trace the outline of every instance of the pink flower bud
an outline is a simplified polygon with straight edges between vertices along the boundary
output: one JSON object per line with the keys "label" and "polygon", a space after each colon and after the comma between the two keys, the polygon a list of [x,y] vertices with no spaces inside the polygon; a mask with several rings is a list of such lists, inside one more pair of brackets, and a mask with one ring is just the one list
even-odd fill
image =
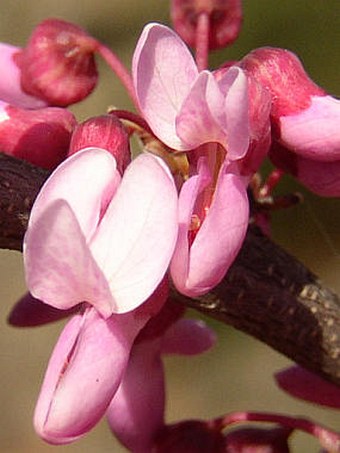
{"label": "pink flower bud", "polygon": [[182,422],[172,425],[165,426],[160,432],[153,447],[152,452],[157,453],[221,453],[225,452],[225,438],[221,432],[209,426],[209,424],[205,422],[196,420]]}
{"label": "pink flower bud", "polygon": [[47,19],[38,25],[33,32],[26,47],[17,56],[17,62],[21,70],[21,82],[23,90],[27,93],[42,99],[51,105],[62,106],[67,106],[73,103],[78,102],[90,94],[96,85],[98,75],[94,59],[94,53],[98,43],[79,27],[67,22],[56,19]]}
{"label": "pink flower bud", "polygon": [[332,162],[340,160],[340,131],[339,127],[340,115],[340,101],[328,95],[309,78],[298,58],[292,53],[284,49],[262,48],[253,51],[242,60],[240,66],[250,74],[271,93],[272,97],[271,115],[273,131],[276,140],[283,146],[304,158],[322,162]]}
{"label": "pink flower bud", "polygon": [[237,37],[239,33],[242,21],[242,9],[240,0],[172,0],[171,5],[171,15],[175,30],[187,44],[193,47],[195,46],[197,21],[198,16],[202,13],[208,14],[210,24],[209,45],[209,49],[217,49],[222,48],[233,42]]}
{"label": "pink flower bud", "polygon": [[56,167],[67,155],[69,145],[72,131],[76,124],[75,116],[69,111],[65,109],[54,107],[32,110],[21,109],[2,102],[0,104],[0,151],[13,156],[30,162],[41,167],[52,169]]}
{"label": "pink flower bud", "polygon": [[95,147],[104,149],[110,152],[115,158],[117,162],[117,167],[121,175],[131,161],[131,156],[128,135],[119,119],[114,114],[100,116],[91,118],[78,125],[73,132],[70,145],[69,156],[84,148]]}
{"label": "pink flower bud", "polygon": [[289,453],[290,451],[288,444],[288,438],[291,432],[290,429],[280,427],[272,429],[251,428],[247,427],[234,430],[225,437],[226,447],[225,452],[232,453]]}

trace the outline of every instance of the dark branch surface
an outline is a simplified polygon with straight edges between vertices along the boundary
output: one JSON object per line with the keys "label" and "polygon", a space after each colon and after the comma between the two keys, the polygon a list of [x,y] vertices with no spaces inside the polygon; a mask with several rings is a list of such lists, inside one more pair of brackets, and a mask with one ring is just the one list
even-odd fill
{"label": "dark branch surface", "polygon": [[[306,368],[340,385],[340,299],[336,294],[322,284],[306,267],[261,233],[256,226],[250,224],[247,236],[240,253],[223,281],[207,295],[194,299],[187,298],[172,289],[172,296],[179,302],[193,308],[247,333],[264,342]],[[32,204],[42,184],[48,176],[48,172],[0,153],[0,248],[21,250],[23,238]]]}

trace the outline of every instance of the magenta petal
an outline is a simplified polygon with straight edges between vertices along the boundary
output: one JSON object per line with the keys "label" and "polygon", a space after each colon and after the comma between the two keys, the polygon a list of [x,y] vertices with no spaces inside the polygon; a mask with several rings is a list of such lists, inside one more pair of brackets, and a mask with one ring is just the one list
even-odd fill
{"label": "magenta petal", "polygon": [[175,118],[180,109],[181,105],[189,90],[191,85],[198,73],[195,63],[188,49],[178,36],[168,27],[152,23],[145,27],[139,40],[133,57],[132,70],[135,87],[141,111],[155,134],[169,146],[175,149],[181,149],[181,142],[177,136],[175,128]]}
{"label": "magenta petal", "polygon": [[293,366],[276,373],[275,377],[276,381],[280,388],[290,394],[290,395],[316,404],[338,409],[340,408],[340,388],[337,386],[325,380],[313,373],[298,366]]}
{"label": "magenta petal", "polygon": [[14,306],[11,311],[8,318],[8,323],[13,326],[18,327],[31,327],[38,326],[63,319],[77,313],[80,309],[79,305],[67,310],[61,310],[46,304],[38,299],[34,298],[30,293],[26,293]]}
{"label": "magenta petal", "polygon": [[55,200],[65,200],[72,210],[87,240],[88,240],[97,226],[102,210],[105,209],[108,201],[112,196],[120,182],[120,178],[119,173],[116,168],[116,162],[113,156],[108,152],[102,149],[96,148],[89,148],[78,152],[63,162],[52,174],[48,179],[42,188],[34,204],[30,217],[29,228]]}
{"label": "magenta petal", "polygon": [[280,117],[280,140],[283,145],[298,154],[306,158],[322,161],[335,161],[340,159],[340,131],[339,127],[340,119],[340,100],[334,98],[330,96],[312,96],[310,106],[304,110],[294,115],[284,116]]}
{"label": "magenta petal", "polygon": [[122,444],[131,451],[141,453],[149,453],[152,449],[153,440],[156,433],[164,425],[164,406],[165,402],[164,375],[163,366],[160,357],[158,341],[151,341],[147,342],[142,342],[133,347],[127,368],[120,386],[113,399],[108,409],[107,414],[108,421],[112,431]]}
{"label": "magenta petal", "polygon": [[166,332],[162,339],[161,349],[162,353],[169,354],[193,355],[202,353],[210,349],[216,342],[216,333],[206,325],[203,321],[183,318],[173,324]]}
{"label": "magenta petal", "polygon": [[[249,212],[248,200],[245,185],[241,178],[236,175],[226,172],[225,164],[221,169],[212,202],[207,214],[195,238],[191,248],[188,247],[188,221],[180,224],[177,244],[171,264],[171,275],[178,290],[184,294],[193,297],[207,292],[220,282],[235,258],[242,244],[247,229]],[[180,194],[179,205],[180,216],[184,219],[192,211],[190,196],[193,192],[194,187],[187,185],[185,194],[184,185]]]}
{"label": "magenta petal", "polygon": [[20,70],[13,58],[21,49],[11,45],[0,43],[0,65],[1,69],[0,88],[0,99],[10,104],[23,108],[32,109],[45,107],[47,105],[44,101],[24,93],[21,87],[20,76]]}
{"label": "magenta petal", "polygon": [[134,309],[148,298],[161,281],[168,267],[175,246],[177,235],[177,191],[172,177],[167,167],[162,160],[150,154],[144,154],[137,157],[129,166],[125,172],[121,183],[99,226],[91,245],[91,249],[96,260],[106,277],[115,301],[115,312],[124,312]]}
{"label": "magenta petal", "polygon": [[69,205],[64,200],[57,200],[41,213],[29,227],[24,238],[24,258],[27,286],[33,296],[59,309],[67,309],[83,301],[87,301],[93,305],[105,316],[111,316],[114,303],[108,284],[104,275],[93,258],[79,225]]}
{"label": "magenta petal", "polygon": [[76,315],[66,326],[60,337],[50,360],[36,408],[34,420],[36,430],[40,436],[50,443],[61,444],[71,442],[92,428],[104,414],[119,385],[128,360],[131,346],[136,335],[145,322],[145,318],[137,321],[132,314],[113,316],[105,320],[93,309],[87,309],[83,315]]}

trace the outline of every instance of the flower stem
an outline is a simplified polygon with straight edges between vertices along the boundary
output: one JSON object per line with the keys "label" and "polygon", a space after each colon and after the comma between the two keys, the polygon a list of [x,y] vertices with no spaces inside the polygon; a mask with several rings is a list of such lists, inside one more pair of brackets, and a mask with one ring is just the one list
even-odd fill
{"label": "flower stem", "polygon": [[129,71],[122,62],[112,50],[103,44],[99,42],[98,45],[97,51],[109,66],[115,73],[125,88],[130,98],[138,111],[138,102],[131,75]]}
{"label": "flower stem", "polygon": [[197,18],[196,35],[196,53],[195,57],[197,66],[199,71],[201,71],[208,68],[209,43],[210,23],[210,18],[208,12],[203,11],[199,14]]}
{"label": "flower stem", "polygon": [[248,421],[259,422],[275,423],[294,430],[297,429],[313,436],[317,438],[323,448],[333,453],[340,453],[340,434],[330,430],[329,429],[317,424],[313,421],[302,417],[293,417],[280,414],[271,413],[247,412],[235,412],[214,420],[214,425],[220,430],[224,429],[235,423],[240,423]]}

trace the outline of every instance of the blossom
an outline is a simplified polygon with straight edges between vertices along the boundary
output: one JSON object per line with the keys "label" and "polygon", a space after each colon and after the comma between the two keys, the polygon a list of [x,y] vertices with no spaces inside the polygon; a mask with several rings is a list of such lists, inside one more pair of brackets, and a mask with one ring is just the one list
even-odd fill
{"label": "blossom", "polygon": [[146,453],[151,451],[154,444],[155,438],[164,426],[165,391],[164,372],[161,356],[167,354],[193,355],[201,353],[211,348],[215,342],[215,334],[201,321],[182,318],[183,312],[180,307],[168,300],[161,311],[149,321],[141,331],[132,348],[128,364],[119,387],[107,411],[108,422],[115,436],[131,451],[138,453]]}
{"label": "blossom", "polygon": [[247,150],[249,141],[248,118],[247,80],[242,70],[236,67],[232,68],[217,82],[212,73],[206,70],[199,72],[189,51],[185,45],[173,31],[163,25],[151,23],[145,27],[135,49],[132,67],[134,83],[141,111],[156,136],[168,146],[176,150],[183,151],[192,150],[205,143],[212,142],[220,143],[228,152],[228,157],[233,160],[244,156]]}
{"label": "blossom", "polygon": [[166,167],[159,158],[145,154],[135,159],[124,173],[122,180],[116,168],[116,160],[107,151],[100,149],[86,149],[75,154],[62,163],[45,183],[34,204],[24,242],[24,258],[27,286],[33,296],[57,308],[67,309],[83,301],[90,302],[105,318],[114,313],[130,311],[142,303],[153,291],[163,278],[172,255],[177,233],[177,193],[171,176]]}
{"label": "blossom", "polygon": [[[40,435],[51,443],[70,442],[91,428],[103,414],[114,394],[126,365],[133,340],[150,316],[157,312],[165,299],[163,286],[149,299],[163,279],[174,248],[177,232],[177,193],[170,173],[159,158],[145,154],[135,159],[121,178],[116,166],[116,159],[104,149],[90,148],[78,152],[63,162],[45,183],[34,204],[24,242],[24,257],[27,285],[33,297],[59,309],[67,310],[84,301],[84,306],[67,324],[53,352],[45,377],[35,414],[35,426]],[[139,307],[148,298],[148,302]]]}
{"label": "blossom", "polygon": [[176,34],[167,27],[157,24],[149,24],[144,29],[135,50],[132,68],[135,87],[141,111],[155,135],[166,145],[176,151],[186,151],[190,165],[190,178],[180,187],[179,204],[179,231],[177,243],[171,266],[171,275],[178,290],[187,295],[194,296],[208,291],[221,280],[235,257],[242,243],[248,223],[248,203],[246,191],[247,180],[240,175],[238,163],[246,154],[249,144],[249,123],[247,79],[242,70],[233,66],[217,78],[209,71],[199,72],[188,49]]}

